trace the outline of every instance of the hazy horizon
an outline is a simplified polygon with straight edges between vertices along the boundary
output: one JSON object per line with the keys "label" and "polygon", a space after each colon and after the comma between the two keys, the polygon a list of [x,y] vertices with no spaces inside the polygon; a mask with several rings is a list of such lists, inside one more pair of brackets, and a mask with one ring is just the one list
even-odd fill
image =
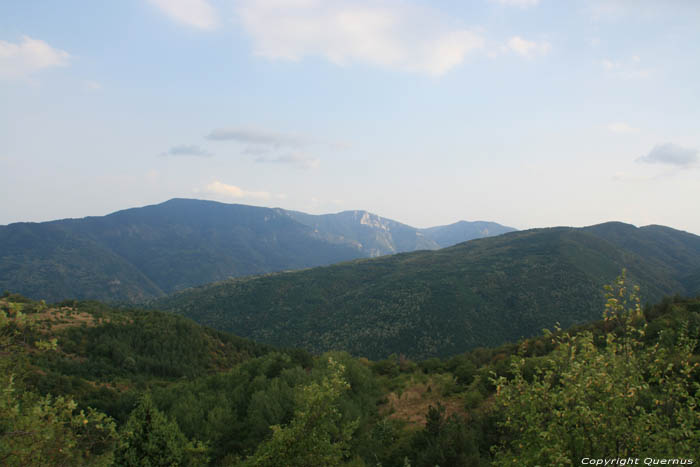
{"label": "hazy horizon", "polygon": [[519,229],[565,225],[582,226],[617,220],[639,226],[658,224],[699,234],[700,166],[700,60],[700,3],[691,1],[601,0],[558,2],[551,0],[482,0],[461,4],[445,1],[369,0],[129,0],[113,3],[76,1],[46,2],[36,0],[0,4],[0,168],[0,224],[105,215],[126,208],[157,204],[172,198],[194,198],[295,210],[318,214],[361,209],[419,228],[470,220],[492,221]]}

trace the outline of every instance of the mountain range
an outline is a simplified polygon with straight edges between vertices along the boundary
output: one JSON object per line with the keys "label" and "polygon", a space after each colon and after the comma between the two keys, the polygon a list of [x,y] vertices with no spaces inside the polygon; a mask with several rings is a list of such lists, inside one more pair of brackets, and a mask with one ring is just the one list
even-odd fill
{"label": "mountain range", "polygon": [[90,299],[129,303],[140,302],[190,287],[230,278],[326,265],[349,260],[426,249],[436,249],[459,242],[515,230],[495,223],[463,222],[427,229],[419,229],[364,211],[348,211],[335,214],[315,215],[286,210],[190,199],[173,199],[161,204],[124,210],[105,216],[34,223],[17,223],[0,227],[0,290],[11,290],[33,298],[57,301],[69,298]]}
{"label": "mountain range", "polygon": [[352,261],[330,266],[249,278],[234,279],[187,290],[156,301],[152,306],[187,316],[202,324],[274,345],[302,347],[315,352],[340,349],[371,358],[383,358],[395,352],[416,359],[452,355],[481,346],[494,346],[532,336],[558,323],[564,327],[600,318],[600,311],[603,307],[603,285],[610,283],[625,269],[630,280],[639,286],[643,301],[656,301],[669,294],[694,295],[700,293],[700,237],[666,227],[653,225],[640,228],[627,224],[612,222],[584,228],[560,227],[513,232],[494,237],[478,239],[435,251],[420,251]]}

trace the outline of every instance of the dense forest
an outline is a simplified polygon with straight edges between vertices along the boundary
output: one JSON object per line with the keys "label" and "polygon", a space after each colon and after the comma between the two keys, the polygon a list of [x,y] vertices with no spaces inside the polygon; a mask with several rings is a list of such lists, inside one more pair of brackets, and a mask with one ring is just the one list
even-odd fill
{"label": "dense forest", "polygon": [[491,222],[463,222],[426,229],[419,229],[363,211],[348,211],[334,214],[312,215],[295,211],[191,199],[173,199],[157,205],[122,210],[109,215],[35,223],[17,223],[0,227],[0,290],[11,290],[33,298],[58,301],[67,298],[94,299],[112,302],[136,303],[189,287],[234,277],[305,268],[354,259],[402,252],[436,248],[514,230]]}
{"label": "dense forest", "polygon": [[474,240],[436,251],[422,251],[361,260],[301,271],[235,279],[187,290],[156,301],[152,306],[189,317],[202,324],[274,345],[300,347],[317,352],[344,350],[354,355],[378,359],[397,352],[419,360],[435,356],[449,356],[481,346],[495,346],[533,336],[557,322],[566,327],[596,319],[604,302],[602,287],[613,280],[623,268],[627,268],[629,279],[640,287],[645,301],[654,302],[666,295],[680,294],[693,296],[700,293],[700,237],[661,226],[636,227],[621,223],[608,223],[585,228],[554,228],[529,230]]}
{"label": "dense forest", "polygon": [[700,299],[666,298],[654,306],[641,306],[639,291],[622,276],[605,289],[600,320],[565,330],[555,328],[537,337],[495,347],[483,347],[444,358],[413,360],[400,353],[375,361],[338,351],[312,354],[304,350],[276,348],[203,327],[183,317],[152,310],[117,308],[96,302],[67,301],[49,305],[6,292],[0,301],[0,462],[4,465],[142,465],[323,466],[329,465],[392,466],[580,465],[580,458],[629,457],[690,460],[700,452],[700,358],[697,341],[700,336]]}

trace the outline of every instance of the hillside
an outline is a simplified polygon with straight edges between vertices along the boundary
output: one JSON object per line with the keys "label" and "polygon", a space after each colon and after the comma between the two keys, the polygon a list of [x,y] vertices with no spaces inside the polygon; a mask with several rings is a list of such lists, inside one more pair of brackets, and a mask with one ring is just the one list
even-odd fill
{"label": "hillside", "polygon": [[666,228],[649,227],[639,228],[618,222],[580,229],[570,228],[537,229],[471,241],[437,251],[424,251],[351,262],[309,270],[232,280],[193,289],[157,301],[154,306],[185,315],[203,324],[275,345],[298,346],[317,352],[332,349],[340,349],[372,358],[381,358],[393,353],[401,353],[412,358],[453,355],[475,347],[496,345],[534,335],[556,323],[567,326],[598,318],[602,304],[602,285],[609,282],[625,267],[632,281],[642,286],[644,301],[656,301],[666,294],[698,294],[696,275],[700,269],[700,237]]}
{"label": "hillside", "polygon": [[27,300],[15,294],[6,294],[0,301],[0,310],[12,316],[19,311],[34,323],[38,334],[46,334],[59,338],[61,351],[51,353],[41,363],[45,370],[59,375],[85,378],[101,384],[115,384],[145,376],[165,380],[174,380],[184,377],[195,377],[229,369],[246,360],[264,355],[272,351],[271,347],[198,325],[189,319],[163,312],[147,310],[114,308],[95,301],[67,301],[53,305]]}
{"label": "hillside", "polygon": [[[517,466],[525,455],[529,466],[539,462],[543,453],[575,460],[596,448],[601,455],[613,455],[622,448],[647,455],[659,455],[659,443],[684,457],[698,452],[697,395],[697,339],[700,334],[700,300],[675,298],[641,309],[615,307],[613,318],[495,348],[482,348],[447,359],[428,359],[418,363],[397,355],[373,362],[337,351],[314,357],[301,350],[278,350],[196,325],[184,318],[155,311],[115,308],[95,302],[66,302],[51,306],[12,294],[0,296],[0,345],[4,358],[0,360],[0,451],[7,465],[123,465],[119,456],[136,449],[138,459],[161,459],[164,451],[138,447],[170,440],[167,465],[260,465],[255,459],[274,459],[261,465],[347,465],[423,466],[505,465],[504,456]],[[309,461],[307,456],[330,444],[344,448],[335,461]],[[617,281],[610,293],[619,298],[625,285]],[[594,432],[587,428],[592,414],[601,421]],[[275,439],[284,434],[292,441],[276,448]],[[13,436],[20,430],[43,435],[29,438]],[[585,431],[585,444],[567,442]],[[548,430],[550,438],[542,440],[541,431]],[[342,430],[347,434],[341,439],[332,437]],[[546,397],[542,397],[542,383],[547,385]]]}
{"label": "hillside", "polygon": [[19,223],[0,227],[0,290],[12,290],[33,298],[57,301],[69,298],[102,300],[116,302],[139,302],[189,287],[235,277],[320,266],[353,259],[421,249],[437,249],[438,244],[426,238],[415,228],[362,211],[355,211],[319,216],[277,209],[186,199],[174,199],[161,204],[124,210],[106,216],[68,219],[39,223]]}

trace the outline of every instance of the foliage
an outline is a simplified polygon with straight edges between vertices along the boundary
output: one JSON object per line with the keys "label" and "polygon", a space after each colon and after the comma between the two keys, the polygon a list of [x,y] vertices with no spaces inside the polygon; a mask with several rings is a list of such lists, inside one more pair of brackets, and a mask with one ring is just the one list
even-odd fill
{"label": "foliage", "polygon": [[[239,363],[270,352],[271,348],[228,334],[205,328],[181,317],[161,312],[114,308],[95,302],[69,302],[60,307],[51,307],[39,314],[27,314],[35,319],[38,331],[54,336],[59,345],[56,350],[33,354],[30,360],[43,369],[41,374],[33,372],[27,375],[27,381],[41,393],[70,396],[83,407],[91,406],[108,413],[119,421],[125,422],[139,395],[133,389],[142,390],[149,386],[206,375],[232,368]],[[37,308],[37,302],[30,302],[22,306]],[[305,358],[303,353],[293,351],[300,358]]]}
{"label": "foliage", "polygon": [[145,392],[123,428],[120,444],[115,453],[115,462],[122,466],[137,466],[141,467],[202,465],[207,463],[206,448],[200,443],[192,443],[187,440],[180,430],[176,422],[170,420],[157,409],[153,404],[149,394]]}
{"label": "foliage", "polygon": [[235,336],[199,326],[192,321],[166,313],[134,309],[128,310],[115,309],[93,302],[77,302],[72,309],[73,313],[90,313],[102,322],[100,326],[70,326],[60,333],[63,357],[76,354],[88,356],[88,361],[78,362],[69,358],[56,358],[50,363],[64,374],[99,376],[103,380],[110,380],[119,377],[139,375],[148,375],[167,378],[193,377],[217,370],[229,368],[240,362],[270,351],[268,347]]}
{"label": "foliage", "polygon": [[338,401],[342,394],[351,387],[343,378],[344,366],[330,358],[329,362],[328,375],[323,378],[321,382],[303,386],[296,394],[296,406],[294,417],[287,426],[273,425],[271,438],[260,445],[253,456],[246,461],[244,465],[257,467],[285,465],[291,467],[319,467],[342,464],[348,453],[349,443],[360,420],[342,423],[342,416],[337,406]]}
{"label": "foliage", "polygon": [[323,381],[329,378],[328,357],[344,367],[343,379],[350,385],[349,390],[342,391],[333,406],[341,416],[340,425],[345,425],[359,420],[357,444],[353,438],[353,450],[366,441],[366,432],[371,429],[370,423],[376,412],[376,406],[381,394],[372,374],[366,367],[347,355],[338,353],[314,359],[313,368],[304,369],[288,355],[275,352],[243,363],[229,372],[213,375],[193,381],[177,383],[166,388],[154,390],[154,400],[163,411],[171,415],[179,424],[186,436],[208,441],[213,464],[225,464],[226,459],[243,458],[254,453],[257,446],[272,435],[272,425],[285,426],[290,424],[299,406],[299,395],[305,387],[323,386]]}
{"label": "foliage", "polygon": [[[189,199],[174,199],[158,205],[120,211],[107,216],[69,219],[40,223],[19,223],[0,227],[0,288],[15,290],[32,297],[56,301],[68,298],[93,299],[135,303],[189,287],[234,277],[319,266],[357,258],[424,249],[437,249],[439,244],[427,237],[443,234],[439,243],[484,236],[482,232],[468,232],[454,226],[444,226],[423,234],[418,229],[360,211],[355,211],[319,216],[284,210]],[[500,226],[490,225],[495,233]],[[368,216],[373,222],[362,222]]]}
{"label": "foliage", "polygon": [[[576,465],[583,456],[591,458],[661,456],[693,456],[700,451],[700,413],[697,409],[700,398],[700,385],[693,379],[699,365],[692,362],[696,341],[689,338],[686,325],[671,348],[656,344],[644,347],[646,325],[636,292],[629,292],[623,275],[609,290],[604,316],[604,325],[611,329],[598,340],[588,331],[573,335],[566,333],[552,337],[557,347],[547,358],[547,365],[529,381],[523,375],[525,359],[515,358],[512,367],[513,378],[497,377],[497,404],[501,419],[500,424],[506,434],[502,446],[496,450],[495,461],[497,465]],[[616,328],[621,330],[619,335],[611,331]]]}
{"label": "foliage", "polygon": [[[595,445],[585,456],[631,445],[640,452],[661,455],[691,453],[696,450],[699,372],[693,368],[700,358],[692,342],[700,336],[700,299],[669,298],[645,309],[616,290],[615,301],[608,302],[604,320],[494,348],[480,348],[446,359],[432,359],[417,363],[398,353],[376,363],[338,351],[316,357],[300,350],[277,350],[199,326],[183,318],[161,313],[110,307],[94,302],[67,301],[54,307],[7,293],[0,301],[0,309],[8,316],[2,328],[0,372],[14,379],[6,381],[0,424],[4,433],[14,431],[2,422],[29,427],[47,441],[31,446],[49,465],[109,463],[118,444],[122,464],[150,454],[153,461],[183,465],[264,465],[283,455],[286,463],[322,463],[392,467],[446,465],[464,466],[508,465],[510,456],[532,460],[544,453],[555,460]],[[15,452],[27,456],[29,447],[26,437],[12,439]],[[113,422],[89,407],[95,407],[115,419],[123,438],[118,441]],[[578,448],[576,435],[591,435],[594,442]],[[7,461],[11,464],[34,461],[25,457]],[[157,423],[146,431],[146,414]],[[541,433],[558,442],[543,443]],[[513,403],[502,404],[508,393]],[[2,449],[10,445],[0,437]]]}
{"label": "foliage", "polygon": [[2,394],[0,398],[0,461],[4,465],[12,466],[41,465],[111,465],[113,449],[117,438],[114,422],[104,414],[91,409],[76,411],[76,402],[62,397],[54,398],[49,396],[41,397],[32,392],[18,391],[10,379],[9,386],[6,380],[1,383]]}
{"label": "foliage", "polygon": [[416,456],[412,465],[416,467],[430,467],[438,465],[452,466],[456,467],[478,465],[480,460],[476,438],[466,421],[457,415],[446,417],[444,408],[439,402],[436,406],[430,406],[426,417],[426,427],[414,435],[412,449]]}
{"label": "foliage", "polygon": [[7,466],[44,465],[111,465],[113,449],[117,439],[114,422],[104,414],[89,408],[85,410],[77,410],[77,405],[71,398],[42,396],[22,387],[22,381],[27,371],[27,359],[23,358],[29,352],[44,352],[56,346],[55,340],[45,341],[35,340],[36,329],[34,323],[19,311],[15,311],[10,321],[4,311],[0,311],[0,353],[2,357],[0,369],[0,463]]}
{"label": "foliage", "polygon": [[588,229],[559,228],[531,230],[471,241],[450,248],[394,255],[295,272],[232,280],[182,292],[155,302],[153,306],[187,316],[202,324],[274,345],[300,347],[318,353],[337,348],[373,359],[382,359],[395,352],[414,359],[452,356],[480,346],[495,346],[539,334],[540,330],[558,322],[565,327],[597,319],[604,303],[602,286],[615,278],[623,267],[628,267],[630,279],[644,289],[644,300],[651,301],[671,293],[692,293],[684,279],[691,270],[700,270],[700,237],[669,229],[637,228],[623,224],[612,223]]}

